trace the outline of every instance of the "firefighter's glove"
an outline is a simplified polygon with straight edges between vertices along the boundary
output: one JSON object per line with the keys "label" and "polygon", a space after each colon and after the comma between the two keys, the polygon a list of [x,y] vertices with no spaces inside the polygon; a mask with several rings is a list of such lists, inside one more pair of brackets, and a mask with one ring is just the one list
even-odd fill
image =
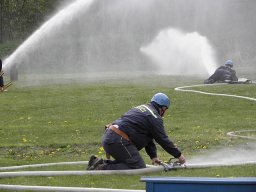
{"label": "firefighter's glove", "polygon": [[153,165],[156,164],[160,165],[162,162],[159,158],[155,157],[156,158],[152,158],[152,163]]}

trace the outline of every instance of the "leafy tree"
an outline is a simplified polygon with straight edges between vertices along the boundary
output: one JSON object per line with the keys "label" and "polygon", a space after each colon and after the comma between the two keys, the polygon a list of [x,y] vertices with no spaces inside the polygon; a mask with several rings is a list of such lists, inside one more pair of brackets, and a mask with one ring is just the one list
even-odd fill
{"label": "leafy tree", "polygon": [[0,3],[0,44],[12,40],[23,39],[33,32],[44,20],[45,16],[51,13],[55,9],[56,5],[60,0],[1,0]]}

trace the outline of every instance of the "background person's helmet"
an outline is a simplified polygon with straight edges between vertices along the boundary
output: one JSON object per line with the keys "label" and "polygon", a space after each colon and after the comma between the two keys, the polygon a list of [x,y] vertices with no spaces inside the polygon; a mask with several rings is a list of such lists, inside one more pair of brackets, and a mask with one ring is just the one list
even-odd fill
{"label": "background person's helmet", "polygon": [[227,60],[225,63],[225,65],[229,65],[229,66],[233,67],[233,61],[231,60]]}
{"label": "background person's helmet", "polygon": [[158,93],[156,94],[152,97],[151,102],[155,102],[156,103],[161,107],[164,107],[162,106],[169,108],[170,106],[170,101],[168,97],[168,96],[163,93]]}

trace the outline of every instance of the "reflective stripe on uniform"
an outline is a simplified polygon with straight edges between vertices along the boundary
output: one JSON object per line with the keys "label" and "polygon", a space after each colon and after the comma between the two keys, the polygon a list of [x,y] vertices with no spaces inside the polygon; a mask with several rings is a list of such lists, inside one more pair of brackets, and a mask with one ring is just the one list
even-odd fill
{"label": "reflective stripe on uniform", "polygon": [[149,107],[145,105],[141,105],[144,107],[156,118],[157,118],[157,117]]}

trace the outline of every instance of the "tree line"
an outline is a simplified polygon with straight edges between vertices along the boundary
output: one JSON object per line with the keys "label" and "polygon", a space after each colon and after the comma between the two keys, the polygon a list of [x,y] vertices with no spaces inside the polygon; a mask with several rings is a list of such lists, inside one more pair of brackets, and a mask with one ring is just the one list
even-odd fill
{"label": "tree line", "polygon": [[29,35],[45,20],[45,16],[53,12],[56,6],[61,0],[0,0],[0,43],[4,43],[10,41],[16,40],[20,40],[25,38]]}

